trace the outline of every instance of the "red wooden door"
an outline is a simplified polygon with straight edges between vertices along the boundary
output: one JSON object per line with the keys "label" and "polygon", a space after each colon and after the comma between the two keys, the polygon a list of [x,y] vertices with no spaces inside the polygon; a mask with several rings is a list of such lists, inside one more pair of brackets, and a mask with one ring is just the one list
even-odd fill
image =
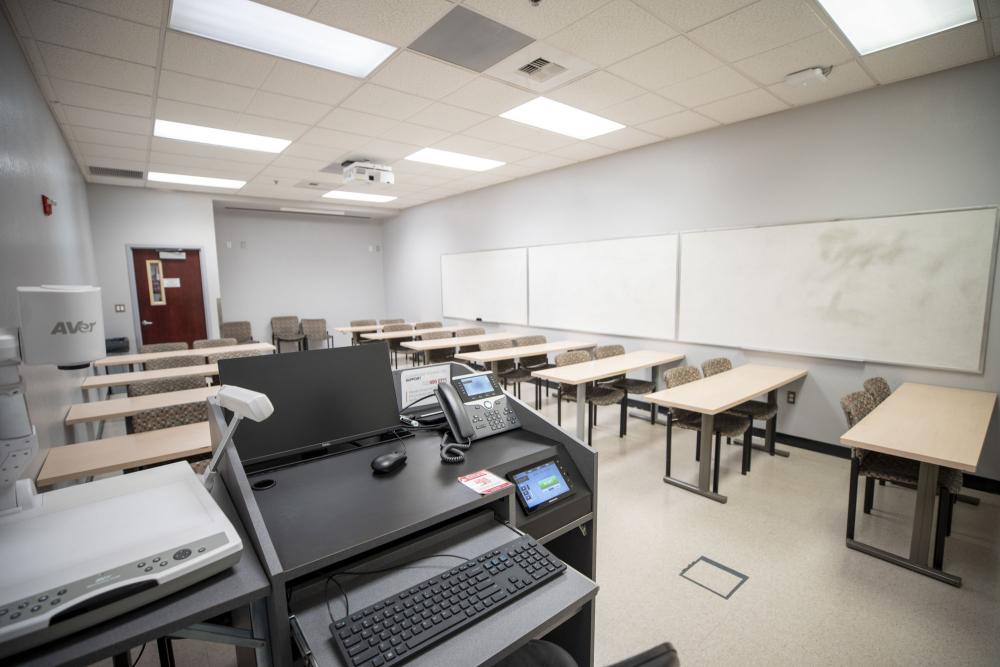
{"label": "red wooden door", "polygon": [[185,341],[190,345],[194,340],[207,338],[206,332],[205,307],[199,250],[176,250],[132,249],[140,322],[141,344]]}

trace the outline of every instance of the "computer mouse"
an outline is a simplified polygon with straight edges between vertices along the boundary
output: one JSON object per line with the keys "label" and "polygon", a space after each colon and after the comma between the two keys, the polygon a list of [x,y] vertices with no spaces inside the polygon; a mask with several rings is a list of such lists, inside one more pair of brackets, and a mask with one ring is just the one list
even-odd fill
{"label": "computer mouse", "polygon": [[405,465],[407,458],[405,453],[396,451],[379,456],[372,460],[371,466],[375,474],[387,474],[395,471]]}

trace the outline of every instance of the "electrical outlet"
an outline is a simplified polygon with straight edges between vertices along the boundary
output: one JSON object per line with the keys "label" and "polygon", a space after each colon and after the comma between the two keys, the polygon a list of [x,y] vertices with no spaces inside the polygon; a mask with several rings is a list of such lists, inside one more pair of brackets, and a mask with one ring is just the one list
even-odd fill
{"label": "electrical outlet", "polygon": [[126,308],[125,304],[115,304],[114,308],[114,312],[118,313],[122,313],[126,312]]}
{"label": "electrical outlet", "polygon": [[788,404],[795,404],[796,402],[797,393],[794,391],[787,391],[786,393],[787,399]]}
{"label": "electrical outlet", "polygon": [[232,249],[233,245],[231,240],[227,240],[226,243],[226,248],[228,249]]}
{"label": "electrical outlet", "polygon": [[241,240],[243,241],[240,241],[240,248],[242,249],[246,249],[247,247],[247,243],[245,240]]}

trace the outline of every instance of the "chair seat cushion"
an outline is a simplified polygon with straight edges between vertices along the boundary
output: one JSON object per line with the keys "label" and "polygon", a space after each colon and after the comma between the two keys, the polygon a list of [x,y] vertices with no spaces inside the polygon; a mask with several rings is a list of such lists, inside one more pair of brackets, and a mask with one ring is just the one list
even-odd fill
{"label": "chair seat cushion", "polygon": [[[919,472],[919,462],[912,460],[871,451],[864,451],[860,461],[859,471],[860,475],[882,480],[914,485],[918,484]],[[960,492],[964,481],[961,471],[944,467],[939,467],[938,485],[947,489],[952,493],[956,494]]]}
{"label": "chair seat cushion", "polygon": [[[715,414],[713,427],[715,432],[727,437],[737,437],[743,435],[751,424],[749,417],[725,413]],[[678,417],[678,426],[690,430],[701,430],[701,415],[696,413],[682,413]]]}
{"label": "chair seat cushion", "polygon": [[275,338],[280,341],[296,341],[301,340],[306,336],[301,333],[278,333],[280,334],[275,334]]}
{"label": "chair seat cushion", "polygon": [[655,392],[655,384],[650,381],[626,378],[615,381],[610,386],[625,391],[632,394],[645,394]]}
{"label": "chair seat cushion", "polygon": [[624,397],[624,393],[620,390],[608,387],[599,387],[589,387],[587,393],[587,400],[595,405],[602,406],[612,405],[621,401]]}
{"label": "chair seat cushion", "polygon": [[777,405],[761,401],[748,401],[730,409],[730,412],[750,417],[754,420],[763,421],[768,420],[777,415]]}
{"label": "chair seat cushion", "polygon": [[522,382],[532,379],[531,370],[526,368],[519,367],[505,372],[502,372],[498,374],[501,379],[505,379],[509,382]]}

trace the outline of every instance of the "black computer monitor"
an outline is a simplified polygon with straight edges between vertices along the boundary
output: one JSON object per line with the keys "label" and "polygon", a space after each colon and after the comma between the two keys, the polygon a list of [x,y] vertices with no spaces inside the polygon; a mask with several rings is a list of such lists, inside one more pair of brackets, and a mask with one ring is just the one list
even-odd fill
{"label": "black computer monitor", "polygon": [[235,435],[234,443],[243,463],[250,464],[302,452],[322,446],[336,445],[376,435],[399,427],[399,414],[389,361],[388,346],[384,343],[368,343],[363,345],[301,352],[219,360],[219,371],[221,384],[239,386],[266,394],[274,406],[273,415],[261,422],[244,419]]}

